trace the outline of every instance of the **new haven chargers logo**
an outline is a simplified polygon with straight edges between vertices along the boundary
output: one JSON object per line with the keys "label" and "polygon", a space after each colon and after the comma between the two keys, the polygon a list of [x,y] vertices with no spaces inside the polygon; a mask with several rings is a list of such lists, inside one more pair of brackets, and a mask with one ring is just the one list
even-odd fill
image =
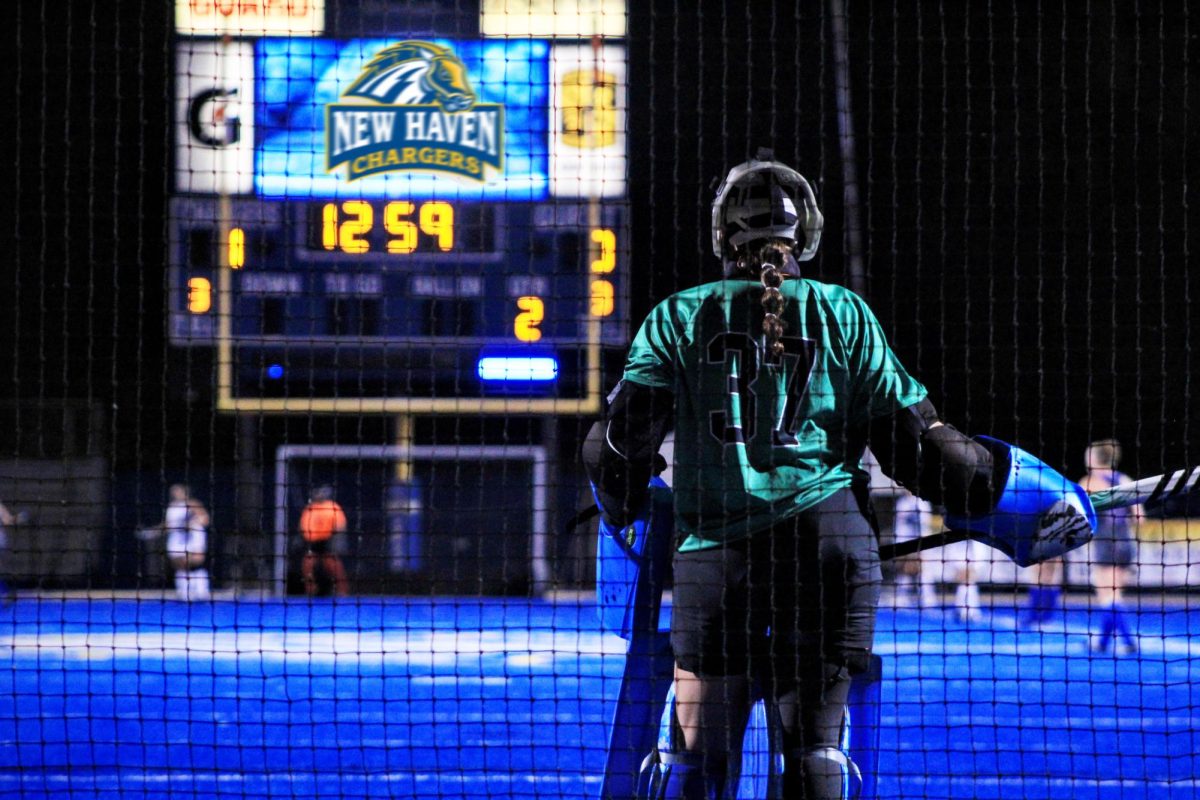
{"label": "new haven chargers logo", "polygon": [[404,41],[381,50],[342,95],[343,102],[326,104],[326,151],[328,172],[347,164],[349,181],[382,172],[415,170],[444,172],[483,182],[485,165],[501,171],[503,162],[504,108],[498,104],[477,103],[463,63],[449,48],[422,41]]}

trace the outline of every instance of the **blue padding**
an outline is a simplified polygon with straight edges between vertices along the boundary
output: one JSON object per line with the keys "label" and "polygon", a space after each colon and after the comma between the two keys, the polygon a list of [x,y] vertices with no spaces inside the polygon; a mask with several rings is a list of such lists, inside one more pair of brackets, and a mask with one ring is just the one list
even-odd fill
{"label": "blue padding", "polygon": [[654,749],[663,709],[672,707],[666,699],[673,677],[674,662],[669,639],[669,621],[664,624],[660,610],[663,588],[669,574],[673,540],[673,503],[671,490],[660,478],[651,479],[650,495],[643,511],[633,523],[620,530],[608,524],[601,515],[597,551],[597,591],[598,611],[602,629],[628,639],[625,667],[610,728],[604,776],[599,795],[603,800],[631,799],[637,793],[643,759]]}
{"label": "blue padding", "polygon": [[[1018,565],[1024,567],[1057,557],[1090,541],[1096,525],[1096,514],[1091,502],[1083,488],[1066,478],[1032,454],[993,438],[980,436],[976,438],[994,450],[1008,453],[1009,467],[1004,492],[993,511],[986,515],[973,517],[949,515],[945,518],[948,528],[971,531],[974,538],[1004,552]],[[1087,520],[1085,525],[1065,519],[1063,524],[1049,524],[1043,518],[1050,512],[1072,510]]]}
{"label": "blue padding", "polygon": [[673,540],[673,502],[671,489],[660,478],[656,477],[650,481],[650,492],[645,508],[631,524],[623,528],[612,526],[601,517],[597,547],[597,604],[602,629],[627,639],[631,638],[636,627],[635,613],[647,611],[647,604],[652,605],[656,620],[648,623],[660,631],[669,631],[669,620],[659,613],[662,589],[669,574]]}
{"label": "blue padding", "polygon": [[857,797],[861,800],[875,800],[877,796],[877,778],[881,690],[882,680],[882,658],[872,653],[868,670],[853,677],[847,702],[849,721],[848,740],[844,746],[850,758],[858,768],[861,778],[861,788]]}
{"label": "blue padding", "polygon": [[672,708],[668,696],[672,681],[674,662],[668,634],[655,632],[638,632],[630,642],[621,682],[611,720],[604,774],[599,790],[600,800],[625,800],[638,796],[643,764],[647,755],[655,749],[663,708]]}

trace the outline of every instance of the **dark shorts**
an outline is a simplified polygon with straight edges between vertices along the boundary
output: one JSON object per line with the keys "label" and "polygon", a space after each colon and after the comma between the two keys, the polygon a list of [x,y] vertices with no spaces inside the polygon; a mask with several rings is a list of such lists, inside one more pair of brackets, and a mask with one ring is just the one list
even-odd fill
{"label": "dark shorts", "polygon": [[876,536],[865,500],[861,506],[853,491],[846,488],[817,505],[745,540],[714,549],[675,554],[671,639],[678,666],[702,677],[769,674],[783,681],[811,678],[831,666],[856,671],[864,666],[871,647],[882,578]]}
{"label": "dark shorts", "polygon": [[1097,566],[1118,567],[1130,567],[1134,562],[1136,556],[1135,537],[1131,516],[1128,509],[1118,509],[1099,513],[1093,541],[1088,555],[1092,564]]}
{"label": "dark shorts", "polygon": [[322,555],[331,552],[330,539],[306,541],[306,550],[310,553],[317,555]]}

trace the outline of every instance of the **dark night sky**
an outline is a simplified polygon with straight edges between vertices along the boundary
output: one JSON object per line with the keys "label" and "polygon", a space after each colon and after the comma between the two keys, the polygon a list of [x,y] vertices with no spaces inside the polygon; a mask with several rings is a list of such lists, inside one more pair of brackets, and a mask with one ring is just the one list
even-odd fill
{"label": "dark night sky", "polygon": [[[1010,439],[1077,473],[1086,441],[1115,434],[1129,445],[1128,472],[1150,474],[1200,456],[1200,434],[1189,418],[1195,404],[1192,297],[1197,291],[1186,262],[1197,249],[1196,182],[1197,20],[1184,3],[1060,3],[908,4],[902,13],[864,2],[849,2],[850,61],[869,300],[887,327],[903,360],[926,382],[945,416],[965,430]],[[227,464],[234,458],[234,422],[212,410],[209,355],[167,346],[164,327],[166,196],[169,181],[170,11],[168,3],[21,2],[7,15],[4,37],[12,156],[3,167],[10,222],[9,287],[0,306],[4,335],[15,339],[3,391],[25,409],[19,431],[6,424],[5,454],[38,450],[28,409],[66,396],[110,410],[109,437],[119,469],[173,470],[192,458]],[[707,246],[710,181],[764,143],[815,180],[828,225],[816,273],[826,280],[845,281],[844,191],[834,101],[834,71],[827,3],[659,2],[638,5],[630,28],[634,319],[668,292],[716,276]],[[434,4],[392,3],[391,17],[446,22]],[[939,7],[971,7],[970,17]],[[370,14],[386,6],[362,0]]]}

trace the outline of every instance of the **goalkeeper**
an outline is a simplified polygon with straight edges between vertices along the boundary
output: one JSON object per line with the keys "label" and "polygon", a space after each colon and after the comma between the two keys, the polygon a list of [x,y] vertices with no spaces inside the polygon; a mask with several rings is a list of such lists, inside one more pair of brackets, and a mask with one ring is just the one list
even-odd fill
{"label": "goalkeeper", "polygon": [[[642,513],[651,465],[668,427],[675,426],[674,498],[679,545],[675,555],[671,642],[676,661],[674,747],[652,759],[651,796],[663,798],[722,798],[732,796],[737,757],[757,684],[781,722],[784,795],[792,799],[853,797],[856,768],[842,748],[845,708],[852,675],[868,666],[881,581],[878,546],[860,458],[868,442],[889,475],[920,496],[977,526],[1015,524],[1019,535],[1034,535],[1051,520],[1057,534],[1091,524],[1077,500],[1015,514],[1003,512],[1017,487],[1009,465],[1027,454],[990,440],[980,444],[940,422],[923,386],[906,372],[889,347],[879,324],[862,299],[843,288],[802,278],[797,263],[814,257],[823,221],[810,186],[802,176],[761,149],[756,158],[734,168],[719,189],[712,208],[713,251],[724,265],[724,279],[679,292],[658,305],[645,320],[629,351],[623,380],[613,392],[605,419],[592,426],[582,456],[608,522],[623,525]],[[1068,485],[1058,500],[1076,496]]]}

